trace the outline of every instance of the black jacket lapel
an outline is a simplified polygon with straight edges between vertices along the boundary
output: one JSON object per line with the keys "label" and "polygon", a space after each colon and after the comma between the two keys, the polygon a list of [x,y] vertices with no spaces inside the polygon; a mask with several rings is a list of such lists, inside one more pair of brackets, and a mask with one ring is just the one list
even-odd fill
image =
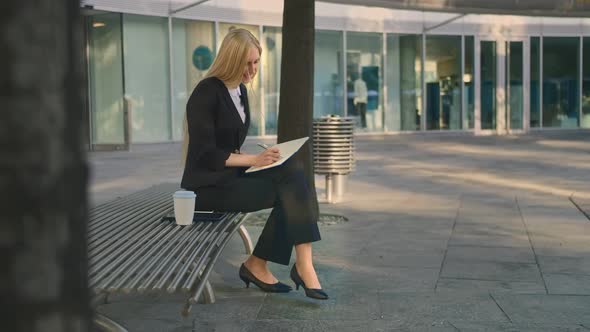
{"label": "black jacket lapel", "polygon": [[246,117],[244,125],[245,125],[247,131],[248,127],[249,129],[250,121],[250,115],[249,102],[248,97],[247,90],[244,84],[240,84],[240,91],[244,99],[244,109]]}
{"label": "black jacket lapel", "polygon": [[[227,87],[223,84],[224,90],[223,94],[224,98],[223,99],[230,111],[230,113],[233,113],[232,117],[234,122],[238,123],[241,127],[245,126],[244,122],[243,122],[235,105]],[[247,111],[246,114],[246,124],[248,120],[248,118]]]}

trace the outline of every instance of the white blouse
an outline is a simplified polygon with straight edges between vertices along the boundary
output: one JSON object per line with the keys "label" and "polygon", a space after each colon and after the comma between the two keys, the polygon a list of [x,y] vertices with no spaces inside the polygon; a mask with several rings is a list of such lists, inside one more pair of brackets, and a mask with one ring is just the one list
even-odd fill
{"label": "white blouse", "polygon": [[245,113],[245,109],[240,100],[241,91],[239,85],[237,88],[233,89],[228,88],[229,93],[231,97],[243,123],[245,123],[246,116]]}

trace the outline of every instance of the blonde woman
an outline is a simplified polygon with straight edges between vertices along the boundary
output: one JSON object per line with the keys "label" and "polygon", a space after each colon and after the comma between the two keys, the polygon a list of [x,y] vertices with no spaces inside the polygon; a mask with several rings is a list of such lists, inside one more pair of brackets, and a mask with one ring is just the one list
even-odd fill
{"label": "blonde woman", "polygon": [[327,299],[328,295],[322,290],[312,262],[312,242],[321,240],[317,222],[317,202],[311,199],[310,190],[306,185],[301,166],[289,161],[280,166],[254,173],[244,173],[246,167],[267,165],[277,161],[280,152],[276,149],[268,149],[256,155],[239,153],[248,131],[250,116],[246,85],[256,76],[261,54],[261,47],[258,40],[248,31],[243,29],[232,29],[223,40],[219,52],[206,76],[195,88],[187,103],[184,140],[185,152],[185,167],[181,187],[197,193],[196,209],[201,210],[234,211],[248,212],[269,208],[273,208],[252,255],[240,266],[239,277],[248,286],[252,282],[265,292],[289,292],[291,287],[278,281],[268,268],[267,261],[288,265],[293,247],[296,253],[296,260],[291,270],[291,277],[297,288],[302,285],[307,296],[316,299]]}

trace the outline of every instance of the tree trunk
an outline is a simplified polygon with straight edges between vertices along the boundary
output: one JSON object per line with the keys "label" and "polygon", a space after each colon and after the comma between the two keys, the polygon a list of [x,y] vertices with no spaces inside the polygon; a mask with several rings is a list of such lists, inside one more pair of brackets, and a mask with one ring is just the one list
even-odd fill
{"label": "tree trunk", "polygon": [[78,0],[46,0],[28,1],[4,0],[0,14],[1,48],[0,81],[2,94],[0,106],[0,297],[3,331],[86,331],[90,329],[91,312],[87,279],[86,235],[87,217],[87,172],[84,115],[81,94],[85,85],[80,78],[82,69],[80,9]]}
{"label": "tree trunk", "polygon": [[278,142],[309,136],[310,139],[297,157],[304,165],[306,178],[316,201],[315,183],[314,179],[312,150],[313,142],[312,132],[313,108],[314,39],[315,27],[315,0],[284,0],[282,35],[282,54],[279,110],[278,123]]}

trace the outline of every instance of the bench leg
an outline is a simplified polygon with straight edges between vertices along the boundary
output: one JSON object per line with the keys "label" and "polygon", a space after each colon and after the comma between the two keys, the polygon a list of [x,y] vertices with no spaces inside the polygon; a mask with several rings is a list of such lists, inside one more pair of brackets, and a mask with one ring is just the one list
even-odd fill
{"label": "bench leg", "polygon": [[129,332],[124,327],[114,321],[103,315],[98,313],[95,313],[94,322],[95,327],[99,327],[100,331],[109,332]]}
{"label": "bench leg", "polygon": [[[208,280],[205,283],[204,290],[203,288],[204,293],[202,294],[204,303],[209,304],[215,303],[215,297],[213,289],[211,285]],[[196,263],[192,263],[191,266],[190,270],[194,269],[196,267]],[[193,302],[193,303],[197,303],[195,302],[199,300],[195,298]],[[191,294],[191,298],[193,298],[195,294]]]}
{"label": "bench leg", "polygon": [[[213,289],[209,281],[206,281],[204,289],[204,292],[202,293],[203,299],[206,304],[211,304],[215,303],[215,297]],[[197,300],[199,299],[194,299]]]}
{"label": "bench leg", "polygon": [[[213,289],[209,281],[206,281],[203,291],[202,296],[203,300],[205,304],[212,304],[216,301]],[[193,297],[196,294],[191,294],[191,297],[187,301],[181,311],[181,316],[188,317],[192,307],[192,305],[198,303],[198,298]]]}
{"label": "bench leg", "polygon": [[251,255],[253,252],[253,245],[251,239],[247,230],[243,225],[240,225],[238,232],[240,235],[244,243],[246,254]]}

